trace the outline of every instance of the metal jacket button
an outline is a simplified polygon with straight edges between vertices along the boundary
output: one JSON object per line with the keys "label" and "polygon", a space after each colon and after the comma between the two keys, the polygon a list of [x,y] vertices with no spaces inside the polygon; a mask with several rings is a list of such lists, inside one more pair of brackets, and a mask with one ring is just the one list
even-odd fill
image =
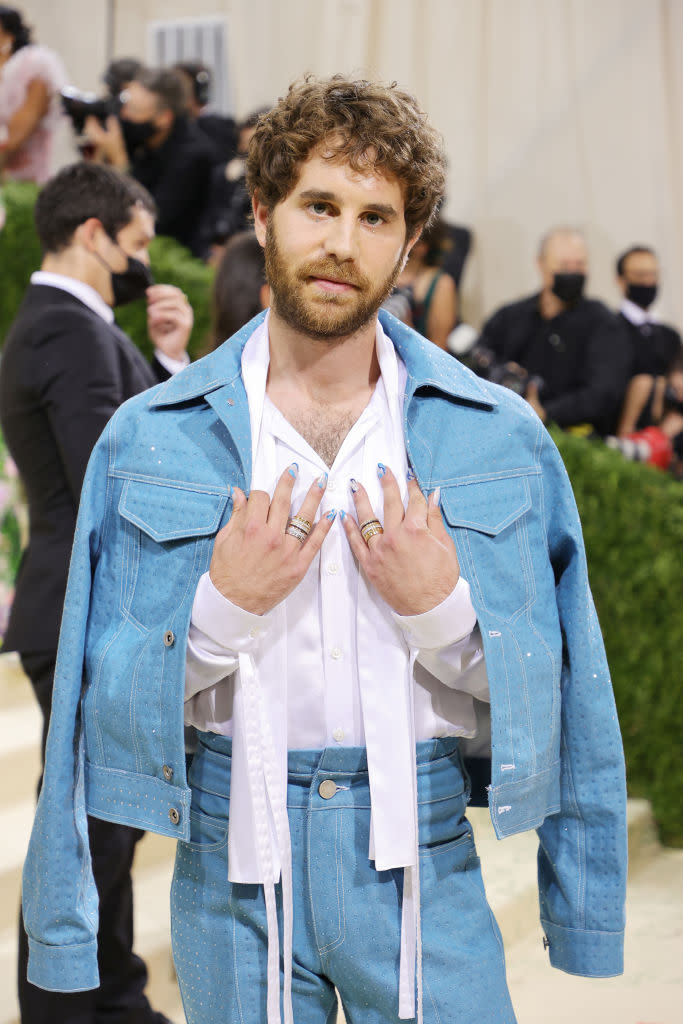
{"label": "metal jacket button", "polygon": [[164,765],[162,771],[163,769],[163,774],[166,781],[170,782],[173,777],[173,769],[168,765]]}
{"label": "metal jacket button", "polygon": [[174,807],[169,808],[169,817],[173,825],[178,825],[180,820],[180,812]]}
{"label": "metal jacket button", "polygon": [[164,634],[163,642],[166,647],[171,647],[175,642],[175,636],[172,630],[167,630]]}
{"label": "metal jacket button", "polygon": [[323,799],[328,800],[335,796],[337,791],[337,785],[332,779],[326,779],[319,785],[319,794]]}

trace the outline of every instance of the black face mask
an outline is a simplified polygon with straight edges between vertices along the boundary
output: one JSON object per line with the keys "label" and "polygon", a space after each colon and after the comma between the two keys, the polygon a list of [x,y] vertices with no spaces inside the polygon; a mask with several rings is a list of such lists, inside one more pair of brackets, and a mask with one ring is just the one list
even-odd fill
{"label": "black face mask", "polygon": [[157,131],[157,127],[153,121],[139,122],[135,122],[125,118],[120,118],[120,122],[123,136],[126,148],[129,154],[134,154],[136,150],[145,145],[148,141]]}
{"label": "black face mask", "polygon": [[573,304],[581,298],[586,278],[585,274],[579,273],[568,273],[564,272],[555,274],[553,280],[552,292],[562,301],[569,304]]}
{"label": "black face mask", "polygon": [[642,309],[647,310],[654,302],[656,298],[658,289],[656,285],[646,285],[630,283],[627,285],[626,298]]}
{"label": "black face mask", "polygon": [[111,272],[111,279],[114,302],[114,306],[122,306],[143,297],[147,289],[155,282],[150,268],[140,260],[129,256],[126,270],[119,272]]}

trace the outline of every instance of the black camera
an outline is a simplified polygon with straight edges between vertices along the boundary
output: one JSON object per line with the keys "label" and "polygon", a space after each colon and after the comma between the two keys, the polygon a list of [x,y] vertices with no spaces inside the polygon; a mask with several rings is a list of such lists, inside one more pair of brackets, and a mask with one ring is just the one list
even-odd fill
{"label": "black camera", "polygon": [[83,135],[85,121],[90,116],[96,117],[104,127],[109,116],[118,114],[122,106],[122,99],[118,96],[98,96],[93,93],[82,91],[70,86],[61,89],[61,97],[63,109],[72,121],[73,127],[77,135]]}
{"label": "black camera", "polygon": [[525,398],[530,384],[535,384],[540,395],[543,386],[543,378],[536,375],[530,375],[520,366],[514,362],[498,363],[495,353],[485,345],[476,344],[470,351],[463,361],[479,376],[494,383],[501,385]]}

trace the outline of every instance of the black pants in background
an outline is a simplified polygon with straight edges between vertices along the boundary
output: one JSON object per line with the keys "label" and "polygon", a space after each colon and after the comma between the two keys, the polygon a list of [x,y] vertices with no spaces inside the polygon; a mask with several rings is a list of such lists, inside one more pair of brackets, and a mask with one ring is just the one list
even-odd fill
{"label": "black pants in background", "polygon": [[[93,873],[99,896],[98,962],[100,977],[100,989],[76,993],[58,993],[45,991],[27,982],[28,942],[21,913],[19,925],[18,988],[22,1024],[158,1024],[166,1019],[152,1010],[144,994],[148,974],[144,962],[133,953],[133,899],[131,870],[136,843],[145,834],[137,829],[89,817],[88,824]],[[20,654],[22,666],[32,685],[43,715],[42,760],[43,765],[49,723],[56,656],[54,652]]]}

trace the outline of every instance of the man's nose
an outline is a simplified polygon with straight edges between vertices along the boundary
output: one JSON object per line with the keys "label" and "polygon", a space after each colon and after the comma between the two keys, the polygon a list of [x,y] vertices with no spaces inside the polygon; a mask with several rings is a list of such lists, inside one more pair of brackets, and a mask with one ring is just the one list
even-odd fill
{"label": "man's nose", "polygon": [[325,250],[328,255],[333,256],[340,261],[352,260],[356,258],[357,254],[358,239],[357,235],[358,227],[355,217],[346,217],[341,215],[331,218],[325,240]]}

